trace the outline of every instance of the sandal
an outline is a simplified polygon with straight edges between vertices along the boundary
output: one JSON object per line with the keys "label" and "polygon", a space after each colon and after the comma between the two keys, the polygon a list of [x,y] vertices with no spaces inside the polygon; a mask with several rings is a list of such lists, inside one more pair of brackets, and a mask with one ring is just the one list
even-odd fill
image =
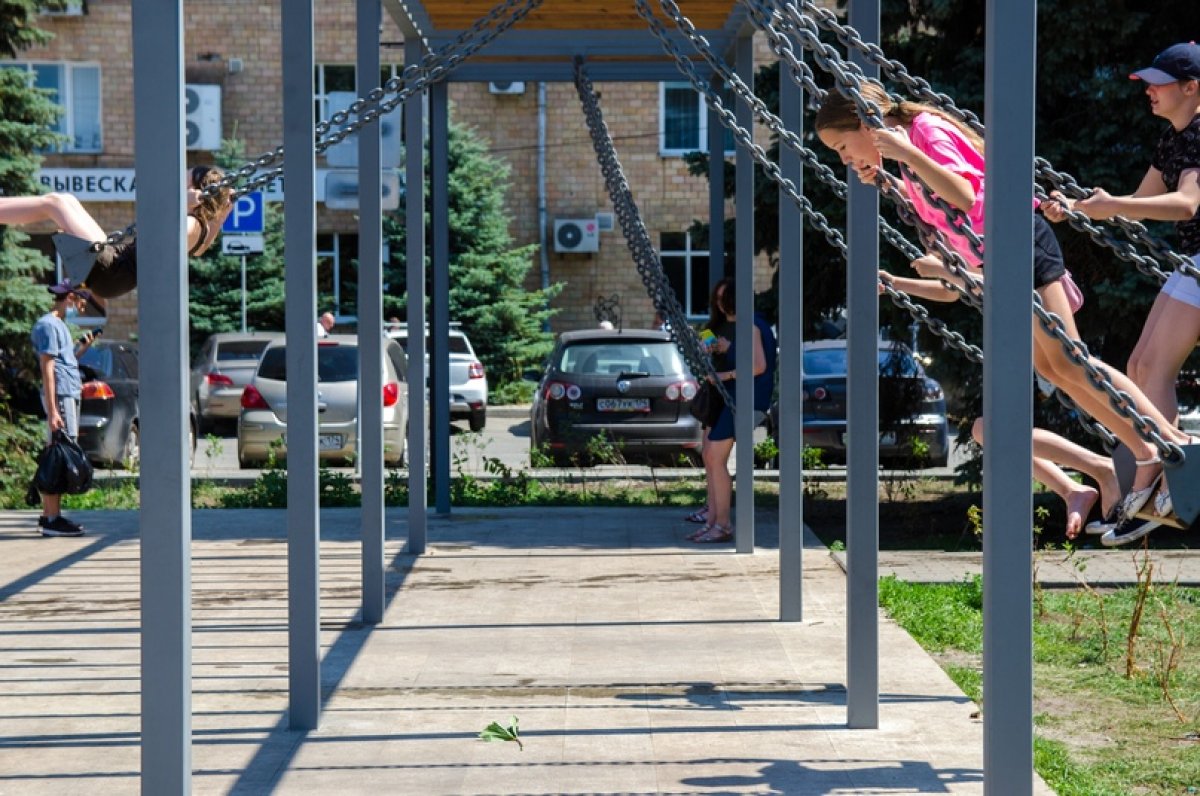
{"label": "sandal", "polygon": [[[1125,495],[1120,505],[1120,515],[1126,519],[1131,518],[1139,512],[1151,498],[1163,479],[1164,472],[1161,469],[1149,486],[1141,489],[1133,489]],[[1161,459],[1156,456],[1150,459],[1134,461],[1137,467],[1161,464]]]}
{"label": "sandal", "polygon": [[708,521],[707,517],[708,511],[708,506],[704,506],[704,507],[686,516],[685,521],[687,522],[707,525]]}
{"label": "sandal", "polygon": [[702,527],[686,535],[685,538],[688,541],[695,542],[712,530],[712,526],[706,524]]}
{"label": "sandal", "polygon": [[731,541],[734,538],[732,528],[718,524],[713,524],[702,534],[696,537],[693,541],[700,543],[722,543]]}

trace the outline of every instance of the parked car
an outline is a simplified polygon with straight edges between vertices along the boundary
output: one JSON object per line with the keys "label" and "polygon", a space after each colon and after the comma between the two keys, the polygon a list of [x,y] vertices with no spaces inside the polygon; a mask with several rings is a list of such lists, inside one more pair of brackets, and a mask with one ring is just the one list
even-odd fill
{"label": "parked car", "polygon": [[631,453],[667,456],[676,461],[681,454],[698,463],[702,437],[701,425],[689,412],[690,402],[698,390],[698,381],[692,376],[667,332],[655,330],[599,330],[568,331],[559,336],[540,381],[531,407],[531,446],[535,451],[545,445],[556,463],[567,463],[575,456],[585,456],[589,440],[600,434],[621,447],[626,457]]}
{"label": "parked car", "polygon": [[[943,390],[937,381],[929,377],[907,347],[899,343],[883,342],[879,351],[880,459],[895,462],[911,462],[914,458],[914,439],[928,447],[925,456],[930,466],[946,466],[951,444]],[[804,342],[803,351],[803,445],[823,449],[828,460],[844,461],[846,453],[846,394],[847,362],[846,339]],[[769,412],[768,429],[773,436],[778,426],[778,405],[774,404]]]}
{"label": "parked car", "polygon": [[236,422],[240,412],[242,391],[253,375],[264,350],[272,340],[282,339],[283,334],[272,332],[229,332],[212,334],[205,342],[192,363],[190,374],[190,389],[194,410],[200,422],[201,429],[206,430],[221,421]]}
{"label": "parked car", "polygon": [[[483,365],[476,356],[467,335],[452,324],[450,331],[450,386],[451,420],[467,419],[471,431],[479,432],[485,427],[488,397],[488,383]],[[387,335],[399,343],[407,352],[408,330],[405,324],[388,325]],[[426,334],[426,365],[428,369],[428,354],[430,343],[427,329]]]}
{"label": "parked car", "polygon": [[[79,420],[79,443],[93,463],[104,466],[121,466],[126,463],[136,464],[140,458],[139,370],[137,345],[128,342],[96,340],[79,360],[83,384]],[[188,455],[194,456],[198,427],[197,417],[194,412],[189,415]]]}
{"label": "parked car", "polygon": [[[357,456],[357,442],[359,354],[357,337],[353,335],[331,335],[318,341],[316,351],[318,418],[318,455],[321,460],[349,462]],[[278,339],[269,343],[250,382],[243,390],[237,433],[238,461],[243,469],[266,463],[276,440],[284,442],[275,455],[280,459],[286,459],[287,407],[286,340]],[[405,458],[407,431],[407,387],[405,381],[407,362],[402,348],[393,341],[384,341],[383,385],[384,461],[390,467],[402,466]]]}

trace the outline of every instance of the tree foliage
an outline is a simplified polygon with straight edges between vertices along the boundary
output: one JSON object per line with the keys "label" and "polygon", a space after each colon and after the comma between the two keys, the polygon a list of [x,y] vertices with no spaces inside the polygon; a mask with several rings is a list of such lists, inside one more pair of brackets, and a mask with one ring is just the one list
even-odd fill
{"label": "tree foliage", "polygon": [[[33,323],[48,307],[48,296],[41,285],[47,281],[52,264],[37,250],[27,247],[28,236],[16,229],[0,227],[0,307],[4,308],[0,315],[0,402],[16,399],[21,408],[35,409],[37,376],[29,336]],[[25,72],[0,67],[0,194],[14,196],[40,193],[35,176],[41,161],[40,152],[55,145],[60,139],[51,129],[60,111],[48,92],[32,88]],[[0,54],[12,57],[28,46],[45,41],[49,35],[36,27],[36,14],[43,4],[30,0],[0,0]]]}
{"label": "tree foliage", "polygon": [[[494,383],[518,380],[523,369],[538,364],[548,354],[554,340],[544,325],[553,313],[548,302],[561,291],[561,284],[531,291],[524,286],[535,258],[536,245],[514,247],[508,228],[510,220],[503,203],[509,168],[504,162],[488,155],[483,142],[468,128],[452,123],[449,130],[449,307],[451,319],[460,323]],[[385,316],[406,316],[406,239],[403,209],[384,218],[384,234],[392,256],[384,271],[388,287],[384,297]],[[427,266],[427,296],[432,288],[432,269]],[[427,218],[430,210],[428,186],[425,192]]]}

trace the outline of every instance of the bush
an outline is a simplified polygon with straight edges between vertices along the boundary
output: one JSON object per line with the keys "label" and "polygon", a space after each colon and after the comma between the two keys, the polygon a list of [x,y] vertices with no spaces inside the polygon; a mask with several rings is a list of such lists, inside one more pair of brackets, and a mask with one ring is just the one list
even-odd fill
{"label": "bush", "polygon": [[45,428],[41,420],[32,416],[13,413],[7,404],[0,403],[0,460],[0,506],[9,509],[27,508],[24,497],[36,467],[36,459],[45,441]]}

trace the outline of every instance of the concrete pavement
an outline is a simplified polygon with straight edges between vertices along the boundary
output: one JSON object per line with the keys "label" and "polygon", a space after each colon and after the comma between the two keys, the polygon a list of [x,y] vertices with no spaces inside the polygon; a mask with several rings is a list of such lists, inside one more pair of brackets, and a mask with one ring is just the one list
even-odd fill
{"label": "concrete pavement", "polygon": [[[431,521],[429,555],[403,555],[404,511],[388,512],[388,609],[380,626],[364,627],[358,620],[358,511],[322,511],[321,588],[324,712],[319,730],[305,734],[287,730],[286,565],[284,511],[196,511],[193,522],[193,792],[254,794],[895,793],[982,793],[982,727],[974,707],[912,639],[890,622],[881,622],[881,729],[845,728],[845,578],[832,557],[809,536],[804,571],[805,622],[778,623],[776,532],[772,513],[759,513],[760,552],[750,556],[686,543],[679,509],[466,509]],[[0,512],[0,677],[0,794],[124,794],[138,791],[138,519],[133,512],[78,512],[90,533],[79,539],[42,539],[34,534],[35,513]],[[475,740],[486,723],[518,716],[526,749]]]}

